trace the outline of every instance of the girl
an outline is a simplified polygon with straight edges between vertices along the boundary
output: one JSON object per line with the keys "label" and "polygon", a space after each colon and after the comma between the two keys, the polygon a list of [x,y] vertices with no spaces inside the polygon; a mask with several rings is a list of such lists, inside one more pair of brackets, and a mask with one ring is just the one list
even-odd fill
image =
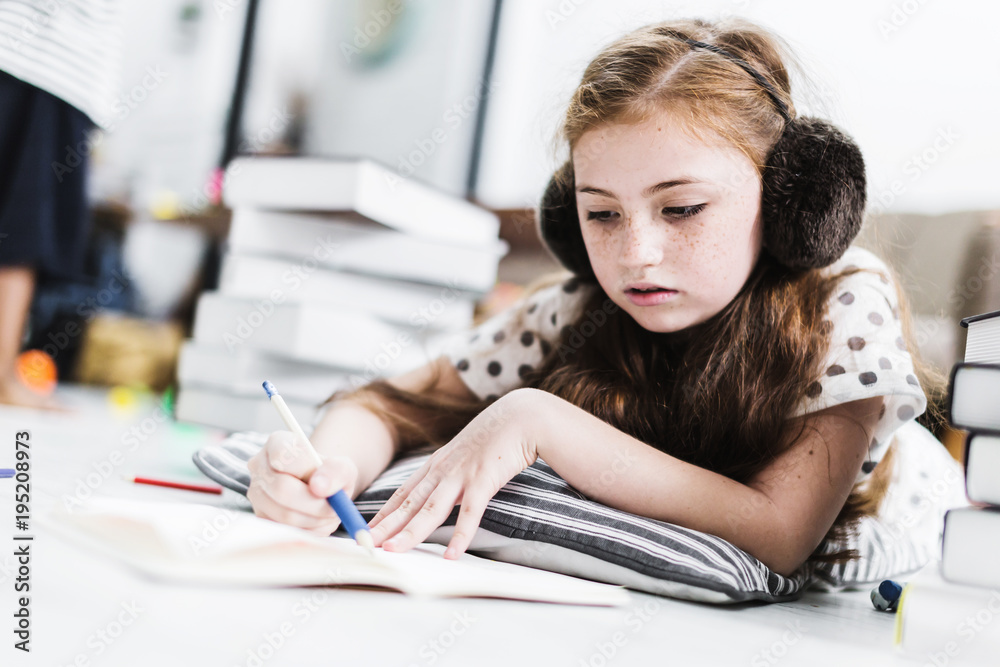
{"label": "girl", "polygon": [[513,307],[482,324],[448,354],[411,373],[335,394],[312,439],[326,461],[307,482],[299,481],[309,463],[295,454],[289,432],[276,432],[250,464],[252,479],[248,495],[258,515],[329,535],[339,522],[324,499],[340,487],[356,497],[399,455],[427,442],[433,453],[370,522],[376,546],[402,552],[424,540],[460,504],[456,528],[444,556],[455,559],[468,547],[489,499],[513,476],[540,458],[585,496],[605,505],[722,537],[786,576],[810,558],[842,560],[853,553],[816,554],[824,539],[842,538],[859,517],[876,512],[889,478],[892,433],[928,407],[922,385],[939,392],[940,378],[931,376],[908,351],[907,310],[887,266],[869,252],[849,246],[860,224],[864,203],[864,166],[848,139],[826,142],[837,131],[796,118],[778,39],[748,22],[690,20],[646,26],[609,45],[587,68],[561,126],[571,157],[552,179],[540,209],[541,235],[573,275],[544,276]]}

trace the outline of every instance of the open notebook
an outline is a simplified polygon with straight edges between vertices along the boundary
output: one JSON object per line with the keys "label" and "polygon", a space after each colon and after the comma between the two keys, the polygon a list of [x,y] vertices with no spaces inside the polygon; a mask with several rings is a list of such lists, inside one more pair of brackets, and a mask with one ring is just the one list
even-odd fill
{"label": "open notebook", "polygon": [[260,518],[248,512],[198,504],[142,501],[117,498],[93,498],[83,507],[69,511],[60,507],[38,516],[38,521],[53,532],[118,559],[156,578],[220,585],[285,586],[310,585],[373,586],[415,595],[450,597],[489,597],[571,604],[614,606],[629,602],[629,594],[624,588],[464,554],[457,560],[444,560],[442,545],[422,544],[408,552],[394,553],[376,549],[374,556],[348,538],[318,536],[300,529]]}

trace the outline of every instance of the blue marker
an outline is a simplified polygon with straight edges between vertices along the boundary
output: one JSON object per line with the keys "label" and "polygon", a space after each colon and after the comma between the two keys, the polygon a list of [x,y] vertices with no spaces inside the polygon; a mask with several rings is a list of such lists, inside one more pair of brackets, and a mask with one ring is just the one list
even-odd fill
{"label": "blue marker", "polygon": [[11,478],[15,476],[15,470],[6,468],[0,468],[0,479],[7,478]]}
{"label": "blue marker", "polygon": [[[342,488],[326,499],[340,519],[342,524],[356,542],[366,548],[370,553],[374,555],[374,543],[369,531],[367,524],[350,498]],[[321,465],[322,461],[296,419],[272,383],[268,381],[263,381],[263,388],[274,405],[288,428],[304,443],[307,451],[313,459],[315,466],[306,476],[305,480]]]}
{"label": "blue marker", "polygon": [[870,596],[873,604],[877,610],[896,612],[903,588],[903,586],[892,580],[883,580],[878,587],[871,590]]}

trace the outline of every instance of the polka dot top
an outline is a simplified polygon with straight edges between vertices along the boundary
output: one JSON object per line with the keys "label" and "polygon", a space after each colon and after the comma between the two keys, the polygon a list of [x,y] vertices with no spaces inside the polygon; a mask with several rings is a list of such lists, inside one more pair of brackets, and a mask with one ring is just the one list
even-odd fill
{"label": "polka dot top", "polygon": [[[808,388],[806,397],[790,417],[802,416],[850,401],[879,396],[885,397],[880,418],[857,481],[867,478],[881,459],[897,429],[925,411],[927,401],[914,372],[901,329],[896,288],[884,262],[869,251],[853,245],[840,260],[823,271],[834,273],[853,267],[875,271],[863,271],[841,279],[828,304],[828,318],[832,325],[829,351],[820,377]],[[576,322],[587,299],[597,287],[571,279],[537,291],[458,338],[446,348],[446,354],[469,389],[478,397],[493,399],[523,385],[523,379],[558,342],[561,328]],[[600,313],[591,313],[579,323],[578,330],[586,337],[584,327],[601,323]]]}

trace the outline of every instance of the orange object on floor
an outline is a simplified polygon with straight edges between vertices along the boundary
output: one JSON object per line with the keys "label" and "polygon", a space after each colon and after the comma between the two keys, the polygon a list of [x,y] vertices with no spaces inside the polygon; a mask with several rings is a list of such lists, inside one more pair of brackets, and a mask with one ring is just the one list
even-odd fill
{"label": "orange object on floor", "polygon": [[22,383],[36,393],[43,395],[49,395],[54,392],[57,382],[57,367],[52,357],[41,350],[31,349],[23,352],[18,356],[16,364],[17,375]]}

